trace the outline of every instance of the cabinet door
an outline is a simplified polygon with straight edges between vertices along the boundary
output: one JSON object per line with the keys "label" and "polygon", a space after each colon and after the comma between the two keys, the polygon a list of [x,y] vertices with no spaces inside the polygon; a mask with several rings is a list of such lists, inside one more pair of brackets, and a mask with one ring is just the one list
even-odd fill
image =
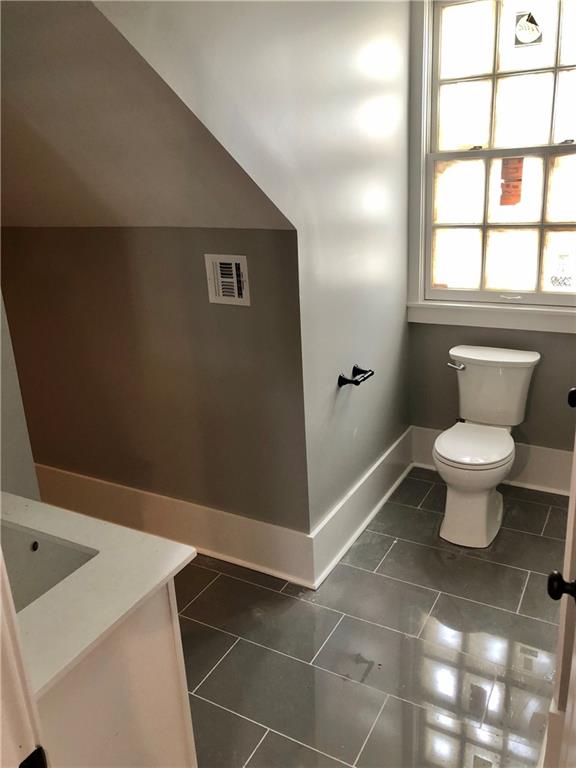
{"label": "cabinet door", "polygon": [[38,716],[34,698],[31,691],[23,662],[19,641],[16,614],[3,556],[0,550],[1,582],[1,687],[1,765],[6,768],[16,768],[34,752],[40,743],[40,732]]}

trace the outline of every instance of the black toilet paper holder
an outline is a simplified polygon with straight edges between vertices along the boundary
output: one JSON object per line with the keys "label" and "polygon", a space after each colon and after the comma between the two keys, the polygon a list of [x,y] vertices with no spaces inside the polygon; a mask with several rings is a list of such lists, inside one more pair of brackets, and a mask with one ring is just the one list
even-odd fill
{"label": "black toilet paper holder", "polygon": [[352,378],[348,378],[342,374],[339,375],[337,384],[339,388],[346,385],[351,384],[358,386],[369,378],[374,375],[374,371],[371,369],[364,369],[355,364],[352,370]]}

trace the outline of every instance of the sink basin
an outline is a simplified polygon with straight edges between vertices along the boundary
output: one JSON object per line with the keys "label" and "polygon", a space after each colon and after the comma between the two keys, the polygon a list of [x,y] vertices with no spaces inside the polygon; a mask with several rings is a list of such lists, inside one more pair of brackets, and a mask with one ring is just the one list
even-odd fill
{"label": "sink basin", "polygon": [[3,520],[0,527],[0,540],[16,610],[21,611],[98,554],[98,550],[23,526]]}

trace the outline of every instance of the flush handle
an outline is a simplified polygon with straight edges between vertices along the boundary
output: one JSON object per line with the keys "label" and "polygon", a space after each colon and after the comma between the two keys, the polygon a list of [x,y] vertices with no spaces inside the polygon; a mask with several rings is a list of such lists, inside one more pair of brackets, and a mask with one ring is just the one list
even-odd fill
{"label": "flush handle", "polygon": [[464,363],[458,362],[457,363],[451,362],[447,362],[447,366],[456,370],[459,371],[465,370],[466,367]]}

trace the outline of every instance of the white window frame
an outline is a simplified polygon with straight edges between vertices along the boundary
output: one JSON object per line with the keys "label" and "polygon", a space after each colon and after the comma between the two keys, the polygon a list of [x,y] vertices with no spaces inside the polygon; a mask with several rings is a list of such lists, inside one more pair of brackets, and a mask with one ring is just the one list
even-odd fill
{"label": "white window frame", "polygon": [[[553,294],[538,292],[487,291],[481,289],[474,291],[432,288],[431,267],[433,168],[436,160],[485,158],[488,170],[490,159],[512,156],[540,155],[544,158],[545,169],[542,214],[545,210],[549,156],[576,153],[576,145],[545,145],[534,147],[472,150],[461,152],[431,152],[435,140],[438,79],[433,75],[438,66],[439,23],[434,23],[444,6],[473,0],[425,0],[411,4],[410,180],[409,189],[409,275],[408,320],[418,322],[433,322],[533,329],[576,333],[576,296],[572,294]],[[540,229],[539,262],[539,280],[544,229],[562,229],[567,225],[545,224],[543,214],[538,224],[510,224],[510,228]],[[555,66],[527,71],[521,70],[522,74],[547,71],[558,72],[558,51]],[[494,67],[492,73],[483,77],[493,79],[493,100],[497,75]],[[495,57],[497,50],[499,29],[498,16],[495,26]],[[489,226],[500,228],[507,225],[487,225],[486,216],[481,228],[484,235]],[[490,180],[487,174],[485,192],[485,214]],[[521,73],[511,70],[506,76]],[[462,78],[469,80],[483,79],[479,77]]]}

